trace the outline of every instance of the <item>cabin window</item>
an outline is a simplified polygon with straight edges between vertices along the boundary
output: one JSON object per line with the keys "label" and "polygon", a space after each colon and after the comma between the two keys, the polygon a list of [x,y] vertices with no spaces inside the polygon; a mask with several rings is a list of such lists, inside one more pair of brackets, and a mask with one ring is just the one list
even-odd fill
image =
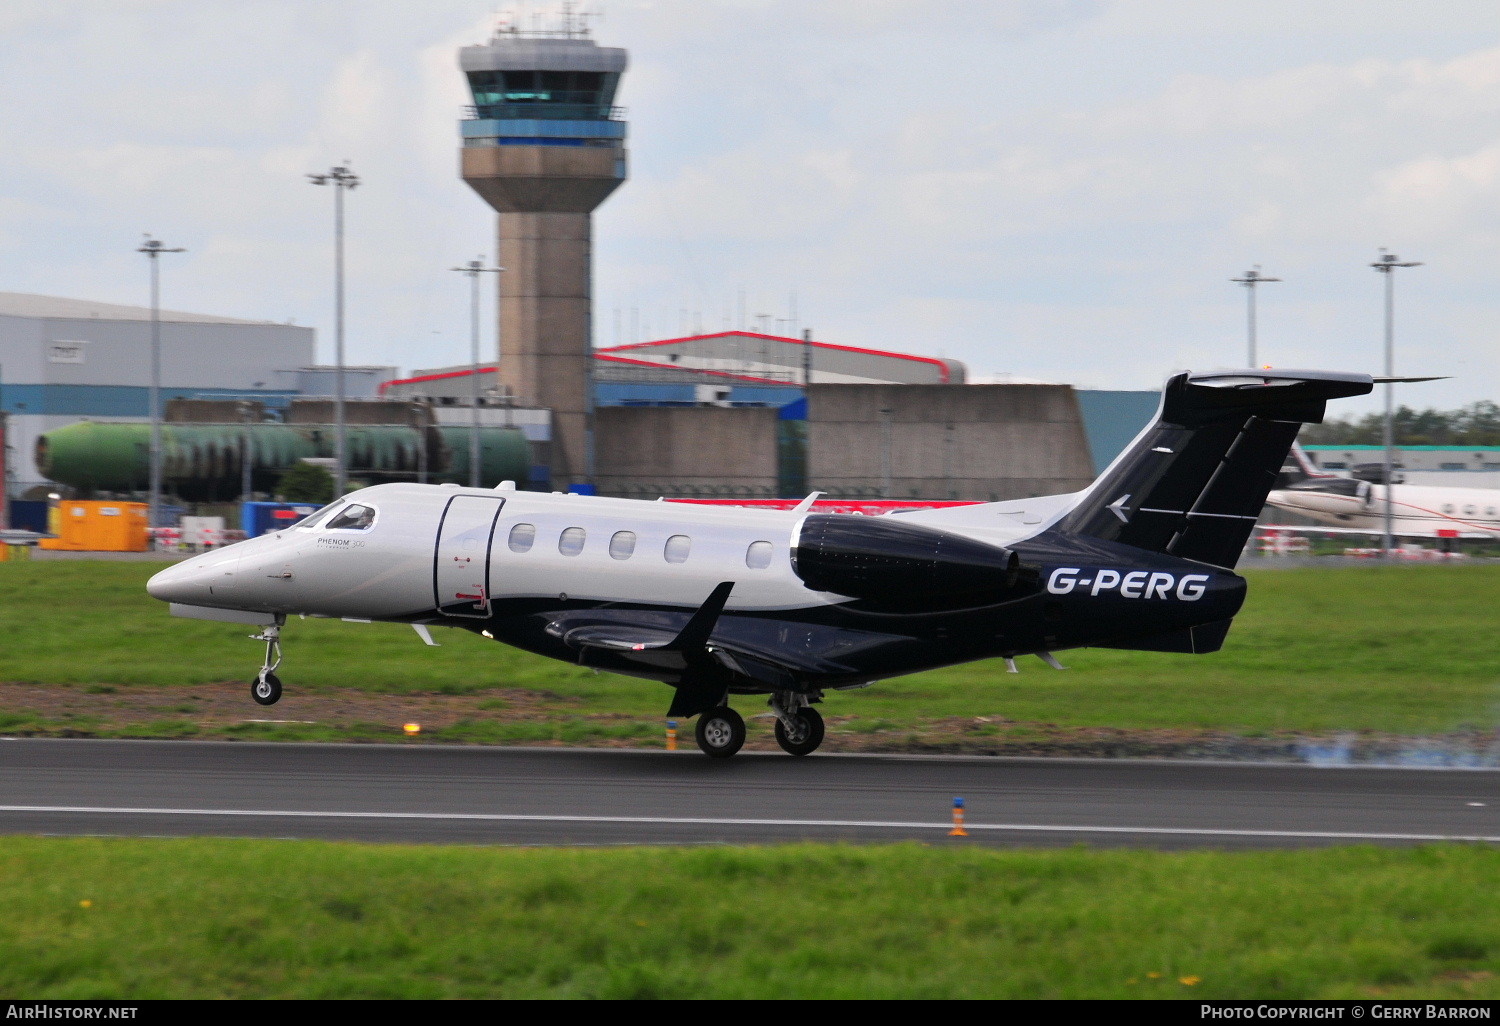
{"label": "cabin window", "polygon": [[1497,511],[1496,507],[1487,507],[1485,511],[1486,516],[1493,517],[1497,515]]}
{"label": "cabin window", "polygon": [[564,530],[560,535],[558,547],[561,554],[568,556],[578,556],[583,550],[587,533],[580,527],[571,527]]}
{"label": "cabin window", "polygon": [[305,518],[295,526],[306,529],[315,527],[324,520],[327,516],[341,505],[342,500],[328,505]]}
{"label": "cabin window", "polygon": [[350,504],[329,521],[327,526],[329,530],[341,529],[346,530],[367,530],[373,525],[376,515],[376,510],[372,507],[360,504]]}
{"label": "cabin window", "polygon": [[1455,511],[1455,507],[1451,504],[1445,504],[1442,508],[1443,514],[1452,515]]}
{"label": "cabin window", "polygon": [[755,541],[749,545],[746,555],[746,565],[751,569],[764,569],[770,566],[773,549],[772,544],[768,541]]}
{"label": "cabin window", "polygon": [[688,559],[691,547],[691,539],[685,535],[673,535],[666,541],[664,549],[664,557],[667,562],[677,564],[684,563]]}
{"label": "cabin window", "polygon": [[1465,506],[1463,511],[1465,516],[1473,516],[1476,512],[1476,507],[1472,506]]}
{"label": "cabin window", "polygon": [[634,532],[626,531],[619,531],[612,535],[609,546],[609,555],[616,560],[622,560],[629,559],[633,553],[636,542],[636,536]]}
{"label": "cabin window", "polygon": [[518,553],[528,552],[532,547],[535,539],[536,529],[534,525],[527,523],[517,523],[511,528],[508,539],[508,545],[511,550]]}

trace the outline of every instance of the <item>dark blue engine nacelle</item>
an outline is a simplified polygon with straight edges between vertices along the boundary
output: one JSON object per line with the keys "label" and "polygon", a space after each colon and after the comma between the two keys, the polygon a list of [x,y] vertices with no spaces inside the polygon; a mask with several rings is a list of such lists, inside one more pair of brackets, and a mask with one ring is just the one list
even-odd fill
{"label": "dark blue engine nacelle", "polygon": [[791,555],[793,569],[809,588],[872,601],[880,605],[948,607],[996,602],[1036,589],[1036,577],[1012,550],[922,526],[841,514],[808,516],[803,522]]}

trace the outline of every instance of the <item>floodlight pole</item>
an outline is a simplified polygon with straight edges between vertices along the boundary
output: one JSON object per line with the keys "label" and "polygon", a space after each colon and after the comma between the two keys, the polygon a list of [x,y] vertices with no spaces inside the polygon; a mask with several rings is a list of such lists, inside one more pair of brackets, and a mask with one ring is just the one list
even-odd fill
{"label": "floodlight pole", "polygon": [[321,186],[331,184],[335,186],[335,294],[336,298],[335,323],[336,353],[335,384],[335,499],[345,493],[347,478],[347,440],[345,405],[344,290],[344,191],[355,189],[361,180],[349,170],[346,165],[333,166],[328,173],[309,174],[305,176],[313,184]]}
{"label": "floodlight pole", "polygon": [[158,258],[161,253],[186,253],[184,248],[170,248],[147,234],[144,242],[136,251],[146,254],[150,263],[151,321],[151,376],[149,394],[151,422],[148,525],[153,528],[163,526],[160,521],[162,478],[162,416],[160,396],[161,363],[160,350],[159,270]]}
{"label": "floodlight pole", "polygon": [[1395,459],[1393,407],[1393,383],[1390,379],[1394,377],[1394,269],[1421,266],[1421,262],[1403,262],[1394,254],[1388,253],[1382,246],[1379,260],[1369,265],[1385,276],[1385,376],[1388,380],[1384,384],[1384,419],[1383,426],[1385,503],[1382,548],[1383,559],[1391,560],[1394,547],[1393,514],[1393,482]]}
{"label": "floodlight pole", "polygon": [[1247,291],[1248,329],[1248,367],[1257,368],[1256,306],[1255,291],[1257,285],[1264,282],[1281,282],[1280,278],[1268,277],[1260,274],[1260,265],[1256,265],[1242,277],[1229,280],[1245,287]]}
{"label": "floodlight pole", "polygon": [[480,346],[479,341],[480,301],[479,276],[483,273],[499,273],[505,269],[498,267],[485,267],[481,257],[451,270],[467,275],[471,281],[471,387],[470,468],[470,487],[481,487],[480,469],[481,457],[480,432]]}

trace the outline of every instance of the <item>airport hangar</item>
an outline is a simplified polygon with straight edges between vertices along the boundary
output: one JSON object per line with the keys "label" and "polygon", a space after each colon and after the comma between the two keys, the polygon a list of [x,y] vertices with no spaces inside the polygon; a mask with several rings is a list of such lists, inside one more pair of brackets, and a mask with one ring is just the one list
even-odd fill
{"label": "airport hangar", "polygon": [[[1067,385],[1014,379],[974,383],[959,361],[745,332],[723,333],[597,349],[592,360],[594,487],[600,494],[653,499],[659,496],[743,498],[798,497],[816,489],[836,498],[955,499],[995,500],[1071,491],[1085,486],[1156,412],[1157,392],[1076,390]],[[380,386],[385,398],[430,401],[436,408],[467,408],[476,389],[470,366],[431,368]],[[539,414],[526,397],[510,393],[492,365],[480,368],[478,390],[484,423],[498,425]],[[538,464],[532,487],[569,487]]]}
{"label": "airport hangar", "polygon": [[[103,422],[149,421],[152,329],[150,308],[30,294],[0,292],[0,410],[6,421],[4,464],[7,495],[18,498],[33,490],[56,487],[37,470],[34,456],[37,438],[47,431],[83,420]],[[161,350],[161,397],[164,409],[171,400],[252,400],[275,414],[299,396],[332,394],[335,368],[314,364],[314,329],[292,324],[162,310],[159,314]],[[346,393],[352,397],[375,397],[379,383],[398,370],[389,366],[345,366]]]}
{"label": "airport hangar", "polygon": [[[1018,382],[972,384],[958,361],[762,335],[734,332],[596,350],[593,365],[597,491],[627,497],[792,497],[816,489],[845,498],[1007,498],[1066,491],[1084,486],[1154,412],[1156,393],[1075,391],[1066,385]],[[150,311],[144,308],[15,293],[0,296],[0,408],[8,414],[6,494],[19,499],[59,488],[35,466],[36,438],[77,421],[139,425],[149,418]],[[165,422],[238,423],[245,416],[281,422],[328,422],[325,398],[333,389],[333,368],[313,365],[314,332],[309,327],[162,310],[162,403]],[[460,431],[472,422],[470,367],[443,368],[392,381],[395,367],[345,367],[350,425],[406,422],[413,400],[425,400],[433,424]],[[548,473],[551,411],[500,391],[491,366],[481,371],[480,418],[486,428],[516,428],[530,445],[528,488],[567,487]],[[232,453],[223,470],[235,495],[239,473]]]}

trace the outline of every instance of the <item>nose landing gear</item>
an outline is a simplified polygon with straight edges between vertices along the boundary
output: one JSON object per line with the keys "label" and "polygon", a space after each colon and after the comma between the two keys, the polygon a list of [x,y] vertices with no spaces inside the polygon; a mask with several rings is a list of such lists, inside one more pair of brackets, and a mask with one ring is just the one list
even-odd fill
{"label": "nose landing gear", "polygon": [[266,626],[260,634],[251,636],[251,640],[263,641],[266,645],[266,654],[261,668],[251,683],[251,697],[257,703],[263,706],[273,705],[279,700],[282,694],[281,682],[274,672],[280,665],[282,657],[279,639],[281,627],[285,624],[285,616],[278,613],[275,624]]}

